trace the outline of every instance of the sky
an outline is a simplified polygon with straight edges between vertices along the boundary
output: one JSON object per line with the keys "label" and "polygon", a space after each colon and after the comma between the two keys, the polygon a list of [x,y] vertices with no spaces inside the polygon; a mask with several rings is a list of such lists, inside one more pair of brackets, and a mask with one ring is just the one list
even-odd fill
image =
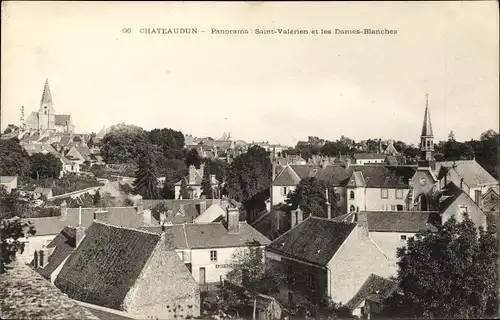
{"label": "sky", "polygon": [[[49,79],[56,114],[71,114],[77,132],[97,132],[103,127],[119,123],[134,124],[148,130],[168,127],[199,137],[208,136],[218,138],[228,131],[233,139],[261,141],[291,145],[312,135],[333,141],[343,135],[356,140],[371,138],[396,139],[418,144],[428,92],[431,117],[436,140],[445,140],[452,129],[457,140],[477,139],[482,132],[499,127],[499,15],[496,1],[462,2],[291,2],[260,3],[202,2],[19,2],[3,1],[2,5],[1,106],[1,131],[10,123],[20,124],[20,107],[24,105],[25,115],[38,110],[45,80]],[[291,34],[210,34],[212,29],[306,29],[309,35]],[[362,29],[366,28],[397,30],[397,34],[359,35],[321,34],[321,29]],[[140,34],[140,28],[198,28],[198,34]],[[130,28],[133,33],[122,33],[123,28]],[[318,34],[310,34],[312,29],[320,30]]]}

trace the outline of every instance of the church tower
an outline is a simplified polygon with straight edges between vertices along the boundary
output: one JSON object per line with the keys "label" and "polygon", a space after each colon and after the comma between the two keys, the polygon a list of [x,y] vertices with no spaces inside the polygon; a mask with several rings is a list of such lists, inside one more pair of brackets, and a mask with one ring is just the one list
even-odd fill
{"label": "church tower", "polygon": [[423,165],[425,161],[428,167],[428,165],[434,160],[433,156],[434,150],[434,144],[433,139],[434,139],[431,121],[428,103],[428,93],[426,96],[426,104],[424,117],[422,129],[420,139],[420,159]]}
{"label": "church tower", "polygon": [[52,98],[49,86],[48,79],[46,79],[40,103],[40,107],[38,113],[38,130],[55,130],[55,110],[54,110]]}

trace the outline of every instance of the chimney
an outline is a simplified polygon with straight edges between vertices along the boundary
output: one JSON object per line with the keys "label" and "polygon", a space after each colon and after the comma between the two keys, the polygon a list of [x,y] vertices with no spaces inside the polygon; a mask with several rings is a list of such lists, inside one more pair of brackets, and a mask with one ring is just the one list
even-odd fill
{"label": "chimney", "polygon": [[40,267],[43,268],[47,265],[49,256],[49,250],[48,248],[44,246],[40,251],[41,255],[40,256]]}
{"label": "chimney", "polygon": [[237,234],[238,234],[240,230],[239,219],[239,209],[237,208],[228,208],[227,211],[227,225],[228,233]]}
{"label": "chimney", "polygon": [[322,159],[321,162],[322,162],[321,165],[324,170],[327,166],[328,164],[328,161],[326,159]]}
{"label": "chimney", "polygon": [[160,220],[160,225],[164,225],[164,224],[166,221],[166,213],[164,212],[160,212],[160,218],[159,216]]}
{"label": "chimney", "polygon": [[303,211],[299,208],[298,207],[296,211],[297,217],[297,225],[301,223],[303,220]]}
{"label": "chimney", "polygon": [[137,205],[137,212],[138,214],[143,213],[144,209],[143,200],[141,199],[143,198],[139,199],[139,201]]}
{"label": "chimney", "polygon": [[195,167],[194,165],[190,165],[189,168],[189,174],[188,181],[188,185],[191,185],[195,183],[196,171]]}
{"label": "chimney", "polygon": [[475,201],[478,206],[481,210],[483,209],[482,196],[481,190],[475,190]]}
{"label": "chimney", "polygon": [[75,239],[75,249],[80,244],[83,239],[85,235],[85,228],[84,228],[80,226],[76,228]]}
{"label": "chimney", "polygon": [[200,214],[201,214],[206,211],[207,207],[207,205],[206,196],[204,195],[201,196],[200,209]]}
{"label": "chimney", "polygon": [[329,202],[326,203],[327,209],[327,218],[330,219],[332,218],[331,211],[331,203]]}
{"label": "chimney", "polygon": [[67,209],[67,204],[65,200],[61,203],[60,207],[61,215],[61,220],[66,220],[68,208]]}
{"label": "chimney", "polygon": [[296,210],[291,210],[290,213],[291,217],[290,218],[290,227],[292,228],[296,226],[297,224],[297,214]]}
{"label": "chimney", "polygon": [[203,176],[205,167],[205,163],[201,163],[200,166],[200,173],[203,178]]}
{"label": "chimney", "polygon": [[379,141],[379,154],[382,154],[383,153],[382,146],[382,142],[380,138]]}
{"label": "chimney", "polygon": [[358,225],[358,229],[359,227],[361,229],[361,233],[360,233],[362,237],[368,237],[369,235],[368,223],[367,218],[367,212],[365,211],[361,211],[356,213]]}
{"label": "chimney", "polygon": [[152,226],[152,217],[151,210],[144,210],[141,212],[143,216],[143,224],[146,226]]}
{"label": "chimney", "polygon": [[346,168],[349,168],[351,164],[351,158],[347,156],[345,158],[345,162]]}
{"label": "chimney", "polygon": [[460,188],[463,190],[464,179],[462,177],[460,180]]}
{"label": "chimney", "polygon": [[35,269],[39,269],[38,268],[40,264],[39,263],[39,254],[38,250],[35,250],[34,255],[34,265]]}

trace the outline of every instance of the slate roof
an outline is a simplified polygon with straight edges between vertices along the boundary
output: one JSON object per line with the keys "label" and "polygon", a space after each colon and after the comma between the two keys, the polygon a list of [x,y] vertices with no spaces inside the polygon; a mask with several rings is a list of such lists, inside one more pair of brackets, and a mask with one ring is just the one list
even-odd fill
{"label": "slate roof", "polygon": [[293,258],[323,266],[327,265],[337,251],[356,226],[354,223],[345,223],[317,217],[309,216],[308,218],[273,241],[266,249],[266,250]]}
{"label": "slate roof", "polygon": [[373,153],[356,153],[355,152],[354,157],[356,160],[368,160],[381,159],[385,159],[386,157],[386,155],[385,154]]}
{"label": "slate roof", "polygon": [[296,186],[303,178],[312,177],[322,181],[328,181],[334,185],[339,186],[345,184],[348,180],[352,173],[351,169],[345,167],[341,165],[328,165],[324,167],[313,165],[289,165],[278,175],[273,183],[276,186]]}
{"label": "slate roof", "polygon": [[[81,208],[82,214],[82,227],[88,228],[94,221],[94,213],[99,210],[106,210],[108,213],[101,213],[97,214],[96,218],[101,221],[111,224],[124,227],[140,227],[144,226],[144,219],[142,214],[138,214],[136,208],[132,207],[110,207],[108,208]],[[67,226],[78,227],[79,219],[79,208],[68,208],[67,215],[64,219],[60,216],[39,218],[26,218],[22,221],[30,221],[34,225],[36,232],[35,236],[50,235],[56,235]],[[152,225],[159,225],[158,221],[151,217]]]}
{"label": "slate roof", "polygon": [[[211,223],[197,224],[187,223],[180,225],[165,226],[165,230],[171,230],[174,237],[175,249],[194,249],[213,248],[236,247],[245,247],[251,242],[257,241],[262,245],[266,245],[271,242],[267,238],[245,222],[240,222],[240,232],[237,234],[232,233],[230,234],[222,223],[219,222],[215,223]],[[152,232],[161,233],[161,227],[153,228],[141,228]]]}
{"label": "slate roof", "polygon": [[415,233],[426,230],[437,231],[437,229],[433,224],[438,214],[437,212],[406,211],[405,211],[368,211],[366,212],[368,223],[368,227],[369,231],[382,232],[408,232]]}
{"label": "slate roof", "polygon": [[464,179],[464,181],[470,188],[475,187],[487,184],[498,184],[498,181],[490,174],[478,163],[474,160],[460,160],[458,161],[446,161],[436,162],[436,172],[440,171],[441,167],[446,167],[450,168],[456,165],[455,169],[459,176]]}
{"label": "slate roof", "polygon": [[54,248],[48,259],[48,263],[42,268],[37,268],[37,272],[47,279],[50,279],[51,274],[55,271],[68,256],[73,252],[76,247],[76,229],[72,227],[65,227],[47,246],[48,249]]}
{"label": "slate roof", "polygon": [[91,319],[100,320],[95,316],[72,300],[53,285],[28,266],[17,261],[8,265],[13,268],[7,271],[7,273],[0,275],[0,316],[4,319]]}
{"label": "slate roof", "polygon": [[361,172],[367,188],[409,188],[409,182],[414,175],[416,170],[416,168],[412,166],[400,166],[378,165],[373,165],[370,164],[366,165],[353,165],[349,167],[355,172]]}
{"label": "slate roof", "polygon": [[84,238],[77,249],[68,259],[55,281],[55,285],[73,299],[109,308],[120,310],[127,294],[138,278],[160,239],[160,235],[131,229],[120,228],[94,222],[88,229]]}
{"label": "slate roof", "polygon": [[355,309],[366,299],[371,297],[372,299],[375,294],[379,299],[383,299],[388,297],[396,290],[398,286],[396,282],[389,279],[384,278],[374,274],[371,274],[360,288],[353,298],[347,302],[345,306],[351,311]]}

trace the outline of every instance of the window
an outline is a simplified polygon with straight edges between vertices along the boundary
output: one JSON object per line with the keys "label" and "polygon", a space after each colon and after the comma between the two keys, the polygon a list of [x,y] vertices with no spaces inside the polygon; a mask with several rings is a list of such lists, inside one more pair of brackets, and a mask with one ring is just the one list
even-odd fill
{"label": "window", "polygon": [[354,212],[356,210],[353,204],[352,206],[351,204],[350,208],[350,212]]}
{"label": "window", "polygon": [[292,283],[293,281],[293,277],[292,270],[291,266],[287,266],[286,269],[286,279],[288,283]]}
{"label": "window", "polygon": [[282,190],[282,195],[285,195],[286,197],[287,193],[287,187],[283,187]]}
{"label": "window", "polygon": [[405,235],[401,235],[400,238],[402,240],[407,240],[407,236]]}
{"label": "window", "polygon": [[213,262],[217,262],[217,251],[213,250],[211,250],[210,253],[210,261]]}
{"label": "window", "polygon": [[354,191],[350,191],[350,199],[353,200],[355,199],[355,195]]}
{"label": "window", "polygon": [[312,290],[316,289],[315,288],[315,279],[314,274],[310,273],[308,275],[308,288]]}
{"label": "window", "polygon": [[381,189],[381,198],[384,199],[388,199],[388,189]]}
{"label": "window", "polygon": [[468,213],[468,209],[467,205],[461,205],[459,208],[460,215],[461,214],[466,214]]}
{"label": "window", "polygon": [[396,199],[403,199],[403,190],[401,189],[396,189]]}
{"label": "window", "polygon": [[397,205],[397,211],[403,211],[403,205]]}
{"label": "window", "polygon": [[184,252],[181,251],[180,254],[181,261],[185,262],[183,261],[185,261],[184,258],[185,260],[184,256]]}

